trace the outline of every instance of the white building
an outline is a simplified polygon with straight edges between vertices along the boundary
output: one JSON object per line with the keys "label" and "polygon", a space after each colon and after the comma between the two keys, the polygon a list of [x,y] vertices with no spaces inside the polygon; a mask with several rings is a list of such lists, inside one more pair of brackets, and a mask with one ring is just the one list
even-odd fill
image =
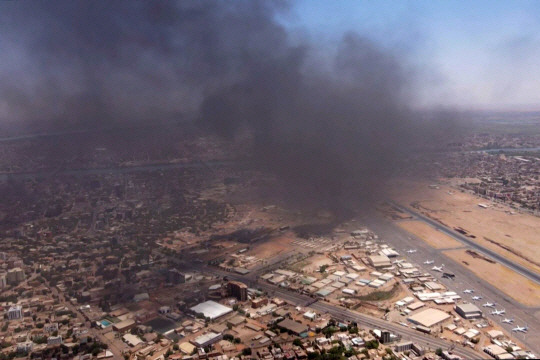
{"label": "white building", "polygon": [[28,341],[26,342],[18,343],[17,346],[17,351],[20,352],[24,352],[28,353],[32,351],[33,345],[34,344],[30,341]]}
{"label": "white building", "polygon": [[8,319],[11,320],[21,319],[22,317],[22,310],[21,306],[17,305],[13,305],[15,306],[10,307],[8,311],[7,312]]}
{"label": "white building", "polygon": [[50,345],[58,345],[62,344],[62,336],[60,335],[56,336],[52,336],[47,338],[47,344]]}

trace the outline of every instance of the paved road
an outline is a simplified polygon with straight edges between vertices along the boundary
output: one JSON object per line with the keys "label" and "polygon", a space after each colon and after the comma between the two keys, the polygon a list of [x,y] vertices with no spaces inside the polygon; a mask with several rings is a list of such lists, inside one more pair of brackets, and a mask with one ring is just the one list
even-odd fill
{"label": "paved road", "polygon": [[491,250],[480,245],[473,240],[457,232],[426,216],[408,208],[403,207],[395,203],[391,203],[397,208],[427,223],[438,230],[455,239],[475,249],[481,253],[496,260],[500,263],[510,268],[531,280],[539,284],[540,284],[540,274],[536,273],[536,272],[526,268]]}

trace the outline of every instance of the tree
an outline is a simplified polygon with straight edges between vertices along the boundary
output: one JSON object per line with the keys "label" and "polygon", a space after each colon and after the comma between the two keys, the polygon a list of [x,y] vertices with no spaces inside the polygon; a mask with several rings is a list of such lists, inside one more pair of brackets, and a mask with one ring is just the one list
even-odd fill
{"label": "tree", "polygon": [[442,350],[441,348],[437,348],[435,352],[437,354],[435,355],[441,356],[442,354]]}
{"label": "tree", "polygon": [[302,341],[298,338],[296,338],[295,340],[294,338],[293,345],[302,347],[303,346]]}

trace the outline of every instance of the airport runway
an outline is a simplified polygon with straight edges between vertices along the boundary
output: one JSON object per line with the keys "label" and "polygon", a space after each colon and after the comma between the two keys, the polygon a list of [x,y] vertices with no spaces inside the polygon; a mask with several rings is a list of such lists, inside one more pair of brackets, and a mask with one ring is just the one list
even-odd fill
{"label": "airport runway", "polygon": [[520,265],[493,251],[478,244],[478,243],[463,235],[422,214],[392,202],[393,205],[404,212],[430,225],[436,229],[447,235],[487,256],[496,260],[500,263],[508,267],[540,285],[540,274],[537,273]]}
{"label": "airport runway", "polygon": [[[525,344],[532,351],[540,355],[540,319],[534,314],[540,311],[540,307],[528,307],[516,301],[465,268],[442,253],[446,249],[436,249],[417,237],[403,229],[381,215],[374,214],[357,219],[357,220],[379,235],[380,241],[387,243],[392,246],[403,256],[440,280],[449,290],[457,292],[463,300],[476,304],[490,320],[501,325],[513,337]],[[455,274],[455,280],[442,278],[442,273],[431,270],[433,266],[439,266],[445,264],[444,269]],[[486,302],[496,303],[495,309],[505,309],[506,313],[502,316],[491,315],[492,308],[481,307]],[[529,326],[529,331],[525,333],[512,333],[511,329],[517,326],[525,326]],[[500,323],[505,318],[514,318],[514,324]],[[464,289],[475,289],[474,294],[463,294]],[[474,295],[482,296],[482,300],[476,301],[471,300]],[[427,260],[433,260],[435,263],[428,265],[422,263]],[[409,254],[405,251],[416,248],[417,252]]]}

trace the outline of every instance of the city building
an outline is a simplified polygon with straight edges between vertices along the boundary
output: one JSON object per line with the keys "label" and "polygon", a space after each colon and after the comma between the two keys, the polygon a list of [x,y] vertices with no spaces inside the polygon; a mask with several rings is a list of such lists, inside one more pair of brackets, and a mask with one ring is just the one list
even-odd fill
{"label": "city building", "polygon": [[394,350],[397,352],[403,352],[412,349],[413,344],[412,341],[403,341],[395,345]]}
{"label": "city building", "polygon": [[25,274],[24,272],[21,268],[18,267],[8,270],[7,275],[7,283],[10,284],[15,285],[25,280]]}
{"label": "city building", "polygon": [[10,307],[8,311],[7,312],[7,316],[9,320],[14,320],[21,319],[22,317],[22,310],[21,306],[17,305],[13,305],[15,306]]}
{"label": "city building", "polygon": [[308,326],[298,322],[289,319],[285,319],[283,320],[276,325],[285,331],[289,331],[294,334],[297,335],[307,332],[308,328]]}
{"label": "city building", "polygon": [[63,337],[59,335],[57,336],[51,336],[47,338],[47,345],[61,345],[63,341],[62,338]]}
{"label": "city building", "polygon": [[126,319],[126,320],[120,322],[112,325],[114,330],[122,333],[123,332],[129,331],[132,328],[136,326],[136,324],[134,320],[130,319]]}
{"label": "city building", "polygon": [[213,344],[219,341],[223,338],[222,334],[218,333],[210,332],[208,333],[200,336],[196,338],[192,341],[192,344],[198,347],[202,348]]}
{"label": "city building", "polygon": [[247,293],[247,285],[241,282],[234,281],[230,281],[227,285],[228,291],[231,296],[233,296],[240,301],[247,301],[248,294]]}
{"label": "city building", "polygon": [[170,269],[167,273],[167,281],[173,284],[178,284],[187,282],[186,281],[186,275],[176,269]]}
{"label": "city building", "polygon": [[253,299],[251,302],[252,304],[252,308],[259,308],[263,306],[268,304],[268,299],[264,297],[260,297],[260,298]]}

